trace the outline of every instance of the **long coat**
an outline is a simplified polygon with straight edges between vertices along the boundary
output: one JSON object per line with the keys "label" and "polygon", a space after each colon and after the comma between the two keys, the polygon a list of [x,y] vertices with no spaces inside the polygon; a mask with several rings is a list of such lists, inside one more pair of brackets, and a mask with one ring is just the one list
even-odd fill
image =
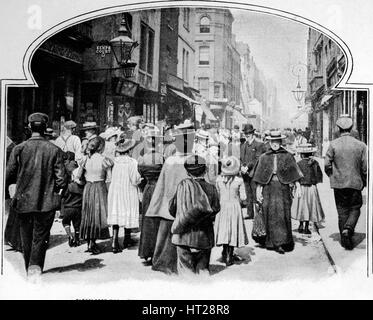
{"label": "long coat", "polygon": [[367,172],[367,148],[365,144],[349,135],[345,134],[335,140],[331,141],[325,157],[325,172],[330,178],[330,182],[331,188],[340,189],[349,188],[358,190],[362,190],[366,186]]}
{"label": "long coat", "polygon": [[211,249],[214,245],[214,237],[213,222],[215,215],[219,212],[220,207],[218,191],[214,185],[210,184],[203,179],[195,179],[188,178],[181,181],[178,186],[175,194],[169,203],[169,213],[176,218],[172,226],[171,232],[173,233],[172,239],[172,243],[176,245],[185,246],[197,249]]}
{"label": "long coat", "polygon": [[[241,145],[241,153],[240,157],[241,163],[242,165],[246,165],[248,168],[248,172],[249,172],[253,169],[259,158],[261,154],[262,154],[266,151],[263,143],[254,139],[254,140],[250,145],[247,141]],[[244,176],[244,180],[247,180],[248,176]]]}
{"label": "long coat", "polygon": [[59,207],[59,198],[57,193],[67,185],[68,176],[67,176],[63,162],[63,154],[62,150],[42,137],[31,137],[30,139],[16,146],[13,150],[10,156],[6,171],[6,189],[11,183],[16,183],[16,192],[13,201],[13,208],[19,213],[42,212],[47,212],[55,210]]}

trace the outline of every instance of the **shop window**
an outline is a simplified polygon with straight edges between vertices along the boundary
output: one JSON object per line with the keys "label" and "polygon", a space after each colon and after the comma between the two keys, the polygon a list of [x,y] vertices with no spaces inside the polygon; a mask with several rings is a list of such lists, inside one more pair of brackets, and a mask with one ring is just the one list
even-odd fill
{"label": "shop window", "polygon": [[140,61],[139,66],[140,70],[144,71],[151,75],[153,74],[153,70],[154,48],[154,32],[149,26],[144,23],[141,23],[140,40]]}
{"label": "shop window", "polygon": [[202,17],[200,21],[200,33],[210,33],[210,19],[207,17]]}
{"label": "shop window", "polygon": [[209,65],[209,47],[207,46],[201,46],[199,49],[199,65]]}

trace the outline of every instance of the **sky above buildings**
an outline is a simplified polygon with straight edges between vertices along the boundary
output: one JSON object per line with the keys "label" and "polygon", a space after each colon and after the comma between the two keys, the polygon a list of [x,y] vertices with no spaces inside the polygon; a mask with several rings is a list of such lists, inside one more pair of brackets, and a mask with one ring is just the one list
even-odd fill
{"label": "sky above buildings", "polygon": [[236,35],[236,40],[244,42],[248,44],[257,67],[261,70],[267,79],[273,79],[276,84],[278,91],[278,99],[284,111],[283,114],[284,118],[279,125],[286,125],[286,119],[288,119],[297,112],[297,103],[294,99],[291,91],[294,90],[297,84],[297,78],[294,74],[300,72],[301,76],[300,79],[302,88],[306,89],[306,73],[308,26],[289,20],[268,14],[251,12],[246,10],[231,10],[234,20],[232,32]]}

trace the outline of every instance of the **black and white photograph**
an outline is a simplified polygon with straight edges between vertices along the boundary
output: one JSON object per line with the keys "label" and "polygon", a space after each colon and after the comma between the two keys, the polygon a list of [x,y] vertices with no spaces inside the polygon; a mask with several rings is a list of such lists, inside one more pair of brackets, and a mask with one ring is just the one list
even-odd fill
{"label": "black and white photograph", "polygon": [[0,53],[1,111],[0,133],[1,219],[1,256],[0,299],[261,299],[300,299],[363,298],[372,293],[372,233],[370,153],[370,104],[373,85],[371,53],[373,40],[372,3],[367,0],[349,1],[258,1],[142,1],[35,1],[24,0],[15,2],[6,1],[0,5],[2,49]]}

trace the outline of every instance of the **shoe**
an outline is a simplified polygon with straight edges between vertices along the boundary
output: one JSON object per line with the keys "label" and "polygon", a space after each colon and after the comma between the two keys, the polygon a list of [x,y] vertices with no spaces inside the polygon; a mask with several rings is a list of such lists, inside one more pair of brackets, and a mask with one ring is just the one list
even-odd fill
{"label": "shoe", "polygon": [[305,228],[303,233],[306,234],[311,235],[312,234],[310,230],[308,229],[310,228]]}
{"label": "shoe", "polygon": [[115,255],[116,254],[122,251],[120,248],[119,243],[117,242],[115,242],[112,247],[112,251]]}
{"label": "shoe", "polygon": [[298,233],[303,233],[304,231],[304,230],[303,226],[299,226],[298,229]]}
{"label": "shoe", "polygon": [[225,245],[224,245],[222,253],[222,258],[221,258],[223,263],[226,263],[227,259],[227,249]]}
{"label": "shoe", "polygon": [[75,245],[75,241],[73,237],[69,237],[68,241],[69,247],[74,247]]}
{"label": "shoe", "polygon": [[344,248],[348,250],[353,250],[353,244],[350,230],[344,229],[341,235],[341,243]]}
{"label": "shoe", "polygon": [[101,251],[97,245],[95,245],[91,247],[91,251],[90,252],[94,255],[100,254],[101,252]]}
{"label": "shoe", "polygon": [[227,267],[233,265],[234,263],[234,247],[230,246],[229,246],[227,250],[227,254],[226,265]]}
{"label": "shoe", "polygon": [[280,254],[285,254],[285,250],[280,246],[276,248],[275,251]]}
{"label": "shoe", "polygon": [[123,242],[123,248],[125,249],[130,247],[134,245],[135,241],[130,238],[125,238]]}

